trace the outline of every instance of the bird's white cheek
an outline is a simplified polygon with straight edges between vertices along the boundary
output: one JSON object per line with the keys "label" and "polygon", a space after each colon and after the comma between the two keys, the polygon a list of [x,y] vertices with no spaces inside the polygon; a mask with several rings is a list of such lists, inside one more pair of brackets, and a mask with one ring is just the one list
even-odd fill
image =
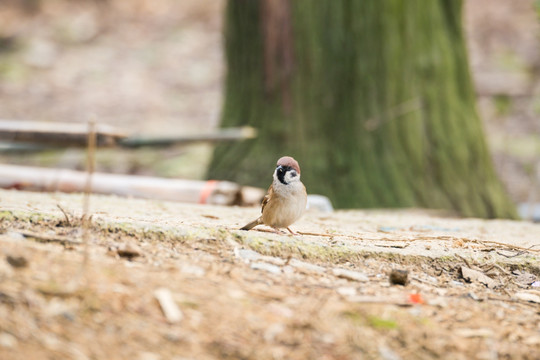
{"label": "bird's white cheek", "polygon": [[284,178],[287,183],[295,182],[300,180],[300,176],[296,174],[294,177],[291,173],[287,173]]}

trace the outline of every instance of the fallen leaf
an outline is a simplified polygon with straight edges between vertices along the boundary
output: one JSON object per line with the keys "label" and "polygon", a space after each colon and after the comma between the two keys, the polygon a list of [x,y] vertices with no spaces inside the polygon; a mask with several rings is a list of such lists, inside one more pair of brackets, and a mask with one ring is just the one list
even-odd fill
{"label": "fallen leaf", "polygon": [[462,278],[469,282],[477,282],[481,283],[485,285],[489,288],[494,288],[496,287],[500,284],[483,273],[479,271],[475,270],[462,266],[461,269]]}
{"label": "fallen leaf", "polygon": [[414,294],[409,294],[408,299],[411,303],[418,304],[424,304],[425,302],[421,295],[422,294],[416,293]]}
{"label": "fallen leaf", "polygon": [[530,285],[534,283],[536,279],[536,276],[532,274],[527,272],[523,272],[518,275],[515,280],[517,282],[520,284],[525,285]]}
{"label": "fallen leaf", "polygon": [[332,271],[333,275],[338,277],[347,279],[348,280],[358,281],[362,282],[369,281],[369,278],[364,274],[360,272],[345,269],[337,268],[333,268]]}

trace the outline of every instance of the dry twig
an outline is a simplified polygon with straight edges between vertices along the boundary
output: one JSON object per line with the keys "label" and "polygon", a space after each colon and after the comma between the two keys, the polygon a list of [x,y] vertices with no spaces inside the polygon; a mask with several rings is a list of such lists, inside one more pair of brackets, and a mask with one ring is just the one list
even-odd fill
{"label": "dry twig", "polygon": [[60,209],[64,216],[66,221],[67,225],[70,226],[72,225],[69,217],[67,213],[60,204],[57,204],[57,207]]}
{"label": "dry twig", "polygon": [[87,160],[87,177],[85,187],[83,203],[83,214],[82,218],[83,234],[82,236],[84,244],[84,255],[82,267],[83,272],[87,265],[89,253],[88,249],[89,243],[89,226],[90,222],[89,211],[90,197],[92,190],[92,176],[94,171],[95,165],[96,134],[95,128],[95,124],[92,120],[88,125],[88,137]]}
{"label": "dry twig", "polygon": [[78,245],[82,243],[80,241],[72,240],[66,237],[56,235],[54,236],[38,233],[33,232],[25,230],[17,230],[18,233],[22,234],[25,238],[29,238],[34,239],[40,242],[56,242],[64,245],[68,244],[73,245]]}

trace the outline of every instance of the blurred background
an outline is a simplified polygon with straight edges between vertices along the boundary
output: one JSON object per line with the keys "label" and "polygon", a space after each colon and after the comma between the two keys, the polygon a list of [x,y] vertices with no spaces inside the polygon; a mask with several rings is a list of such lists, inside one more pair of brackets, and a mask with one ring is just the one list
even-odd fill
{"label": "blurred background", "polygon": [[[222,27],[224,1],[120,0],[33,1],[9,0],[0,2],[0,119],[75,122],[93,121],[113,125],[131,134],[177,134],[199,132],[218,125],[222,93],[222,83],[224,68],[222,50]],[[99,151],[96,170],[107,172],[193,178],[203,178],[211,151],[209,146],[198,145],[162,151],[152,149]],[[85,160],[81,150],[72,149],[34,154],[2,154],[1,162],[64,168],[85,169]]]}
{"label": "blurred background", "polygon": [[[3,0],[0,4],[0,119],[73,122],[93,121],[115,126],[129,133],[142,135],[181,134],[203,132],[219,127],[225,71],[222,29],[226,2],[222,0]],[[475,84],[478,106],[497,171],[515,204],[539,201],[540,193],[540,2],[536,0],[465,0],[464,5],[464,21],[471,68]],[[203,179],[212,156],[212,145],[198,144],[164,149],[102,150],[98,152],[97,170],[103,172]],[[84,169],[84,151],[79,149],[24,153],[5,150],[0,153],[0,163],[79,169]]]}

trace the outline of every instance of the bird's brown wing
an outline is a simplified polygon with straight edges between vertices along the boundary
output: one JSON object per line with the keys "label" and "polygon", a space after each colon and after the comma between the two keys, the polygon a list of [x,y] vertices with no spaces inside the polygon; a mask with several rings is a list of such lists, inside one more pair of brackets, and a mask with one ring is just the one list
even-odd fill
{"label": "bird's brown wing", "polygon": [[263,212],[266,205],[269,201],[273,193],[272,184],[269,188],[267,193],[264,197],[262,203],[261,213]]}

